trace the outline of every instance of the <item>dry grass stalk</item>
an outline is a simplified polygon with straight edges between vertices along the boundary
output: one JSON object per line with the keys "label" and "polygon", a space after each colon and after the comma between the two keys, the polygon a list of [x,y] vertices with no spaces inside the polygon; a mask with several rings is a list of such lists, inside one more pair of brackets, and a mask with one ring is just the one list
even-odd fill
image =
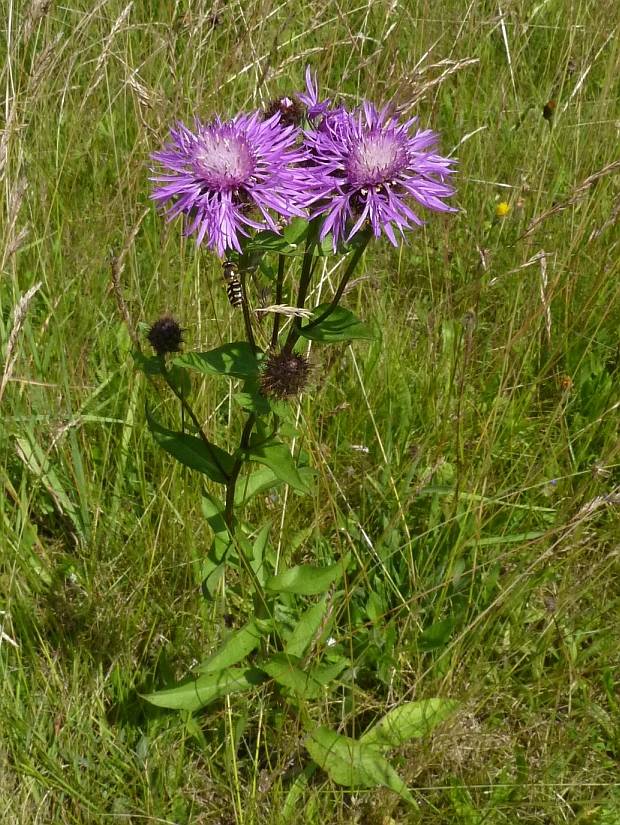
{"label": "dry grass stalk", "polygon": [[5,252],[3,257],[2,268],[8,261],[23,245],[30,232],[30,224],[25,224],[12,239],[10,239],[5,248]]}
{"label": "dry grass stalk", "polygon": [[23,22],[19,38],[22,44],[26,44],[29,40],[37,25],[48,12],[51,6],[51,0],[32,0]]}
{"label": "dry grass stalk", "polygon": [[132,246],[138,233],[142,222],[150,210],[150,206],[144,208],[128,235],[122,248],[118,254],[113,258],[111,266],[111,287],[114,294],[118,310],[126,325],[132,342],[138,351],[142,351],[139,338],[135,325],[132,320],[128,307],[123,295],[121,282],[121,278],[125,265],[125,259],[128,252]]}
{"label": "dry grass stalk", "polygon": [[591,242],[601,236],[607,229],[616,224],[616,223],[620,217],[620,196],[618,196],[611,211],[609,218],[599,227],[593,230],[588,240]]}
{"label": "dry grass stalk", "polygon": [[271,313],[283,315],[287,317],[296,317],[309,318],[312,314],[312,310],[285,305],[271,305],[269,306],[256,308],[254,312],[259,315],[264,314]]}
{"label": "dry grass stalk", "polygon": [[519,240],[529,237],[546,219],[565,210],[585,198],[592,186],[598,182],[603,177],[620,172],[620,160],[616,160],[584,179],[573,191],[569,198],[553,206],[531,221],[526,231]]}
{"label": "dry grass stalk", "polygon": [[111,52],[112,45],[116,36],[123,26],[129,15],[133,6],[133,0],[130,1],[117,18],[103,44],[102,50],[97,61],[93,77],[93,81],[86,91],[79,111],[82,112],[87,102],[103,78],[104,75],[103,70],[109,59]]}
{"label": "dry grass stalk", "polygon": [[16,225],[19,214],[28,185],[27,181],[25,177],[20,177],[10,192],[8,206],[8,221],[4,248],[0,264],[0,270],[4,269],[4,267],[8,259],[21,245],[28,232],[28,226],[22,228],[17,234],[15,233]]}
{"label": "dry grass stalk", "polygon": [[13,322],[6,349],[4,369],[0,385],[0,403],[1,401],[7,384],[11,377],[17,357],[17,343],[21,329],[25,320],[30,303],[35,295],[42,286],[42,282],[38,282],[25,293],[14,308],[12,316]]}
{"label": "dry grass stalk", "polygon": [[[462,69],[479,64],[479,58],[465,58],[460,60],[445,59],[427,66],[408,77],[404,77],[404,84],[411,84],[413,95],[401,109],[405,113],[413,109],[425,98],[429,91],[436,89],[449,77]],[[427,80],[423,78],[435,69],[441,70],[439,75]]]}
{"label": "dry grass stalk", "polygon": [[540,294],[545,320],[545,326],[548,343],[551,341],[551,331],[552,327],[550,303],[547,292],[548,288],[547,257],[545,252],[543,250],[539,253],[540,273],[541,277],[540,284]]}

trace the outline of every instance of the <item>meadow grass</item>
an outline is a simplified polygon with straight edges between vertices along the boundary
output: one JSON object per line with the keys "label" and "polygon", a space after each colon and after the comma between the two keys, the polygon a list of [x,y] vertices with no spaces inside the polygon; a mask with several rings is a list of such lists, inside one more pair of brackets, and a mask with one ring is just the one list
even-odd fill
{"label": "meadow grass", "polygon": [[[620,821],[618,663],[619,486],[620,20],[613,0],[470,2],[192,2],[77,0],[69,4],[7,0],[0,74],[3,92],[0,338],[3,350],[0,527],[0,823],[253,823],[308,822],[614,825]],[[459,710],[429,737],[401,749],[397,763],[421,808],[413,813],[388,791],[345,791],[318,773],[303,787],[303,729],[286,704],[265,693],[250,701],[232,698],[193,717],[152,709],[139,695],[182,676],[248,614],[242,581],[231,579],[210,602],[201,597],[199,566],[211,539],[200,509],[201,481],[158,451],[145,427],[144,402],[158,394],[135,373],[130,337],[167,310],[186,327],[187,349],[205,349],[240,336],[243,322],[228,305],[218,265],[149,205],[148,158],[175,119],[254,107],[301,85],[306,63],[316,68],[328,96],[394,102],[442,133],[442,149],[458,156],[458,215],[434,218],[397,251],[382,242],[371,247],[345,304],[375,328],[375,340],[332,349],[311,348],[316,374],[310,392],[291,408],[298,426],[294,444],[318,471],[312,496],[278,490],[251,505],[254,524],[271,519],[273,544],[282,562],[332,561],[350,550],[362,572],[351,582],[338,628],[354,659],[353,685],[310,709],[314,719],[353,735],[352,718],[372,720],[399,702],[439,695],[459,700]],[[202,384],[195,403],[214,438],[233,447],[239,423],[224,382]],[[326,299],[338,283],[327,261],[314,285]],[[509,203],[508,215],[496,217],[497,203]],[[118,312],[120,292],[130,323]]]}

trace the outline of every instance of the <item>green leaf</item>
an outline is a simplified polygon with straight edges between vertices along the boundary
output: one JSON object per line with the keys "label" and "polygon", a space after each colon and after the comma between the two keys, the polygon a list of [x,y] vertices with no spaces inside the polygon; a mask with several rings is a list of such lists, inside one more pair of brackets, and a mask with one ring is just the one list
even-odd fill
{"label": "green leaf", "polygon": [[456,700],[437,698],[433,698],[404,704],[391,710],[378,722],[361,736],[360,741],[365,744],[385,748],[398,747],[412,739],[422,737],[429,733],[439,724],[452,714],[459,704]]}
{"label": "green leaf", "polygon": [[208,673],[225,670],[241,661],[258,646],[263,635],[255,623],[251,621],[244,626],[230,635],[224,642],[220,649],[203,661],[197,669],[202,673]]}
{"label": "green leaf", "polygon": [[306,699],[316,698],[323,694],[325,687],[337,677],[347,665],[347,659],[341,658],[335,662],[308,669],[303,669],[301,660],[297,657],[291,656],[286,653],[277,653],[269,660],[261,664],[261,669],[277,682],[288,689],[301,698]]}
{"label": "green leaf", "polygon": [[257,462],[270,468],[278,478],[300,492],[308,492],[308,487],[299,473],[289,449],[284,443],[274,440],[251,446],[245,453],[246,460]]}
{"label": "green leaf", "polygon": [[404,782],[384,757],[375,749],[324,727],[319,727],[312,731],[305,741],[305,746],[312,758],[330,777],[337,784],[352,788],[356,787],[371,788],[381,786],[389,788],[410,804],[416,806],[415,802]]}
{"label": "green leaf", "polygon": [[288,225],[283,228],[282,233],[283,238],[290,244],[297,245],[306,239],[310,225],[306,219],[302,218],[294,218]]}
{"label": "green leaf", "polygon": [[[338,306],[323,320],[312,326],[308,325],[301,327],[300,332],[302,336],[315,342],[326,343],[344,342],[356,339],[370,339],[374,338],[372,331],[351,312],[343,307]],[[313,310],[313,319],[318,319],[329,308],[330,304],[321,304]]]}
{"label": "green leaf", "polygon": [[161,375],[163,371],[162,362],[158,356],[146,356],[137,350],[132,352],[132,356],[138,369],[145,374],[150,375]]}
{"label": "green leaf", "polygon": [[168,377],[173,385],[184,398],[188,398],[191,394],[191,379],[186,369],[179,365],[173,363],[168,372]]}
{"label": "green leaf", "polygon": [[277,252],[284,254],[291,252],[290,244],[283,235],[275,233],[270,230],[263,230],[255,235],[245,246],[245,252],[258,252],[262,253],[273,252]]}
{"label": "green leaf", "polygon": [[303,613],[288,639],[285,646],[286,652],[292,656],[302,656],[318,632],[325,615],[326,607],[326,597],[323,597],[317,604],[313,605]]}
{"label": "green leaf", "polygon": [[298,565],[283,571],[269,578],[266,583],[266,589],[274,592],[304,595],[313,595],[326,592],[333,583],[342,577],[349,560],[349,553],[342,560],[335,564],[327,567],[319,567],[311,565]]}
{"label": "green leaf", "polygon": [[261,671],[254,668],[229,668],[229,669],[205,674],[196,679],[166,690],[141,696],[151,704],[164,708],[191,711],[195,711],[227,695],[249,691],[264,681],[264,675]]}
{"label": "green leaf", "polygon": [[311,677],[309,673],[297,666],[301,661],[296,657],[291,657],[279,652],[266,662],[261,663],[261,669],[279,684],[285,687],[300,697],[308,699],[318,697],[322,691],[322,686]]}
{"label": "green leaf", "polygon": [[449,641],[457,621],[451,617],[435,623],[423,631],[417,641],[420,650],[429,651],[439,648],[445,645]]}
{"label": "green leaf", "polygon": [[175,358],[173,364],[198,371],[204,374],[214,374],[223,375],[235,378],[245,378],[259,375],[259,366],[256,351],[248,342],[241,341],[226,344],[207,352],[197,353],[186,353]]}
{"label": "green leaf", "polygon": [[234,460],[230,454],[209,442],[205,443],[202,439],[188,434],[167,429],[160,425],[152,416],[147,405],[146,410],[146,416],[149,428],[156,442],[167,452],[183,464],[202,473],[215,482],[224,484],[227,480],[227,475],[231,472]]}
{"label": "green leaf", "polygon": [[254,495],[283,483],[269,467],[263,467],[249,474],[245,477],[240,479],[235,490],[235,507],[246,505]]}
{"label": "green leaf", "polygon": [[252,376],[245,381],[242,392],[236,393],[232,396],[234,401],[243,409],[253,412],[259,416],[263,416],[268,415],[272,408],[272,404],[260,391],[260,386],[256,376]]}

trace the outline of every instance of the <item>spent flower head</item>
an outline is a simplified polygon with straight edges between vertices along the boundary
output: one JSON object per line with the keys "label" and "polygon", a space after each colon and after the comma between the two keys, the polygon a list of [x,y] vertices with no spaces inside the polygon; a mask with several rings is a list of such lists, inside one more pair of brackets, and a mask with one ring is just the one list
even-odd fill
{"label": "spent flower head", "polygon": [[165,207],[169,220],[182,213],[185,218],[185,235],[195,234],[197,243],[205,242],[222,257],[229,248],[241,252],[240,236],[247,236],[249,228],[279,230],[272,213],[288,218],[304,215],[304,209],[312,200],[312,187],[306,170],[300,165],[306,161],[306,152],[297,145],[298,131],[294,126],[281,126],[279,112],[265,120],[263,113],[257,111],[251,114],[242,114],[227,122],[216,118],[208,124],[196,119],[193,131],[181,123],[170,130],[171,139],[161,151],[153,153],[152,158],[164,168],[152,178],[156,185],[151,197],[157,204]]}
{"label": "spent flower head", "polygon": [[349,240],[367,224],[375,236],[385,234],[393,245],[397,245],[396,230],[401,234],[414,225],[422,225],[423,221],[409,205],[412,201],[429,210],[443,212],[456,211],[442,200],[455,192],[447,182],[455,161],[436,153],[438,135],[430,130],[411,131],[418,118],[401,122],[385,108],[378,110],[370,103],[366,102],[352,113],[340,107],[332,116],[324,117],[319,127],[305,132],[305,142],[311,157],[310,171],[316,175],[316,185],[322,192],[314,215],[325,215],[320,234],[321,240],[332,231],[334,250],[341,241]]}
{"label": "spent flower head", "polygon": [[279,399],[283,399],[300,394],[307,385],[310,374],[310,365],[308,361],[303,355],[285,350],[270,352],[265,362],[260,381],[262,391],[264,395]]}

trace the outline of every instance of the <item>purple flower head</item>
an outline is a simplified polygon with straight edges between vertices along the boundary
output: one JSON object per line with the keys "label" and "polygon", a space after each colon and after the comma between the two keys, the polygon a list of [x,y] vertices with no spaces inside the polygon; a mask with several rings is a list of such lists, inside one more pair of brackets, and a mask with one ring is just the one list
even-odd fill
{"label": "purple flower head", "polygon": [[312,121],[319,117],[326,115],[330,107],[330,99],[319,101],[318,92],[318,86],[316,76],[316,72],[313,77],[310,66],[307,66],[305,74],[306,86],[306,92],[297,94],[297,96],[307,109],[307,118]]}
{"label": "purple flower head", "polygon": [[435,153],[438,135],[430,130],[410,132],[417,118],[401,123],[384,108],[379,112],[371,103],[365,103],[352,113],[340,108],[337,116],[324,118],[319,128],[306,132],[305,139],[312,161],[311,171],[316,175],[317,186],[323,189],[314,215],[326,215],[320,234],[322,240],[331,230],[335,250],[341,241],[349,239],[368,223],[377,238],[383,231],[393,245],[397,245],[396,229],[401,233],[423,222],[407,203],[412,199],[427,209],[443,212],[456,211],[441,200],[454,194],[454,189],[446,183],[454,161]]}
{"label": "purple flower head", "polygon": [[151,155],[164,169],[151,179],[157,184],[151,196],[158,205],[165,206],[168,220],[182,213],[185,217],[185,235],[196,234],[197,245],[204,241],[222,257],[229,248],[241,252],[240,237],[249,235],[248,228],[278,230],[272,212],[285,218],[304,215],[304,209],[313,200],[314,190],[306,168],[299,165],[307,161],[307,152],[297,146],[298,130],[292,126],[281,126],[278,113],[264,121],[262,112],[240,115],[226,123],[217,118],[206,124],[196,119],[194,132],[181,123],[170,131],[171,139],[162,150]]}

